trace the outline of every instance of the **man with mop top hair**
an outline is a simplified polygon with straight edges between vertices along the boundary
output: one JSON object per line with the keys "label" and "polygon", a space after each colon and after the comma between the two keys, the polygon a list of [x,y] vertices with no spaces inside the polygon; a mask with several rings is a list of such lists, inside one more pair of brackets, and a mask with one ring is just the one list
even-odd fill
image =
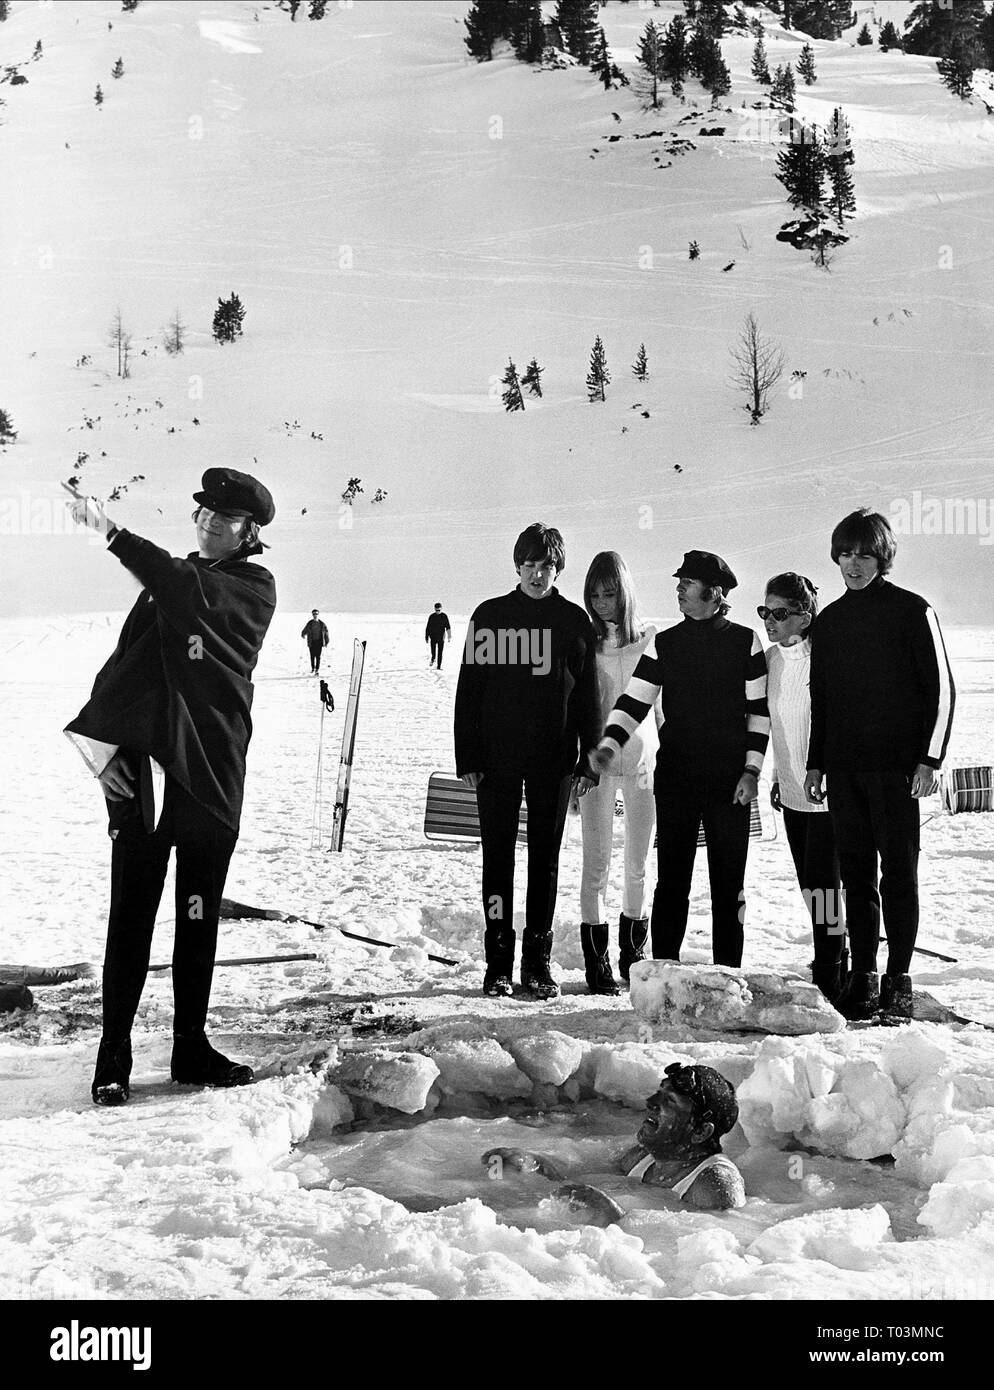
{"label": "man with mop top hair", "polygon": [[560,531],[535,522],[519,535],[512,554],[520,582],[513,591],[480,604],[469,623],[456,694],[454,731],[457,774],[476,790],[483,855],[482,887],[486,964],[483,992],[494,997],[511,996],[515,945],[513,891],[515,848],[523,788],[527,809],[528,883],[521,960],[521,988],[540,1000],[558,996],[559,988],[549,970],[557,892],[559,854],[573,780],[582,793],[597,779],[580,776],[599,734],[594,631],[585,610],[561,597],[553,582],[565,567],[565,547]]}
{"label": "man with mop top hair", "polygon": [[248,742],[251,736],[252,673],[275,608],[275,585],[271,573],[248,558],[263,551],[258,529],[272,521],[276,512],[270,492],[255,478],[228,468],[210,468],[203,474],[203,490],[194,494],[197,549],[182,560],[111,522],[99,501],[75,495],[71,507],[75,520],[107,537],[107,548],[143,585],[110,659],[96,677],[90,700],[65,730],[98,780],[107,802],[112,850],[111,900],[103,975],[103,1030],[92,1087],[93,1101],[107,1106],[127,1102],[132,1061],[130,1034],[148,969],[153,929],[172,847],[176,847],[176,920],[172,967],[175,1013],[171,1074],[174,1082],[229,1087],[253,1081],[252,1068],[233,1062],[211,1047],[205,1033],[221,902],[228,866],[238,838]]}
{"label": "man with mop top hair", "polygon": [[[886,517],[863,508],[844,517],[831,536],[831,558],[839,567],[846,591],[822,612],[813,631],[811,654],[811,730],[804,794],[817,804],[827,795],[839,856],[851,950],[851,975],[834,1006],[850,1021],[867,1021],[879,1015],[882,1022],[897,1023],[913,1017],[913,990],[909,971],[919,923],[918,864],[920,841],[920,798],[935,791],[950,735],[955,702],[955,689],[936,614],[925,599],[887,580],[898,547]],[[882,907],[888,942],[888,969],[881,979],[876,971]]]}

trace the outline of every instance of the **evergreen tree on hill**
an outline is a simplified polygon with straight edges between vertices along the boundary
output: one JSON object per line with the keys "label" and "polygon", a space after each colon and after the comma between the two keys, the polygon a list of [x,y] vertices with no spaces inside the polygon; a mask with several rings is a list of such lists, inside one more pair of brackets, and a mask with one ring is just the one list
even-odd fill
{"label": "evergreen tree on hill", "polygon": [[824,202],[824,181],[827,170],[825,152],[816,127],[800,125],[794,129],[792,141],[778,152],[776,177],[785,186],[791,206],[814,212],[820,211]]}
{"label": "evergreen tree on hill", "polygon": [[519,60],[531,63],[538,62],[541,58],[544,46],[544,32],[540,0],[511,0],[507,33],[515,53]]}
{"label": "evergreen tree on hill", "polygon": [[848,122],[840,108],[836,108],[825,132],[824,147],[827,174],[831,189],[828,201],[841,228],[847,215],[852,216],[856,213],[855,193],[851,167],[855,161]]}
{"label": "evergreen tree on hill", "polygon": [[213,337],[220,343],[234,342],[237,337],[242,335],[242,323],[246,312],[237,294],[233,291],[228,301],[219,298],[212,325]]}
{"label": "evergreen tree on hill", "polygon": [[8,0],[0,0],[0,22],[4,21],[8,18],[9,10]]}
{"label": "evergreen tree on hill", "polygon": [[836,39],[854,21],[851,0],[793,0],[791,7],[791,20],[793,28],[820,39]]}
{"label": "evergreen tree on hill", "polygon": [[501,383],[507,388],[502,394],[502,399],[507,412],[523,411],[525,408],[515,364],[510,358]]}
{"label": "evergreen tree on hill", "polygon": [[644,383],[648,377],[647,353],[643,342],[639,347],[632,370],[638,381]]}
{"label": "evergreen tree on hill", "polygon": [[659,83],[663,73],[663,37],[655,24],[654,20],[650,18],[640,38],[637,54],[638,60],[647,80],[648,93],[653,109],[659,109]]}
{"label": "evergreen tree on hill", "polygon": [[[4,445],[11,444],[16,441],[17,436],[17,432],[14,428],[12,419],[9,413],[4,409],[0,408],[0,445]],[[6,15],[0,15],[0,18],[6,18]]]}
{"label": "evergreen tree on hill", "polygon": [[598,15],[599,7],[597,0],[558,0],[556,19],[569,52],[582,64],[588,65],[596,49],[599,31]]}
{"label": "evergreen tree on hill", "polygon": [[778,102],[789,112],[793,112],[795,108],[796,88],[792,66],[790,64],[778,66],[774,75],[771,86],[771,98]]}
{"label": "evergreen tree on hill", "polygon": [[973,49],[979,46],[978,32],[986,17],[985,0],[955,0],[951,3],[942,3],[938,0],[923,0],[910,13],[905,23],[904,48],[906,52],[943,57],[949,54],[956,40],[963,40],[966,53],[973,57]]}
{"label": "evergreen tree on hill", "polygon": [[607,91],[615,86],[625,86],[629,85],[627,76],[612,61],[603,28],[601,28],[589,65],[591,72],[599,78]]}
{"label": "evergreen tree on hill", "polygon": [[663,36],[662,55],[662,69],[665,76],[676,88],[682,84],[690,65],[689,60],[687,29],[686,23],[682,16],[677,15],[672,19]]}
{"label": "evergreen tree on hill", "polygon": [[723,0],[698,0],[697,9],[697,26],[707,28],[716,38],[720,38],[726,29],[726,19]]}
{"label": "evergreen tree on hill", "polygon": [[112,69],[112,76],[115,78],[121,78],[124,74],[124,69],[123,60],[120,56],[116,61]]}
{"label": "evergreen tree on hill", "polygon": [[994,7],[978,27],[978,40],[981,46],[982,66],[994,69]]}
{"label": "evergreen tree on hill", "polygon": [[542,391],[540,379],[546,368],[538,366],[537,360],[533,357],[521,379],[521,384],[535,397],[542,397]]}
{"label": "evergreen tree on hill", "polygon": [[881,51],[885,52],[895,48],[900,49],[902,45],[902,41],[892,20],[887,20],[881,28],[878,41]]}
{"label": "evergreen tree on hill", "polygon": [[602,340],[598,334],[591,355],[590,366],[586,380],[589,402],[606,400],[605,386],[611,381]]}
{"label": "evergreen tree on hill", "polygon": [[966,101],[972,94],[972,84],[977,48],[965,37],[961,36],[954,39],[949,51],[938,61],[938,68],[941,79],[951,92]]}
{"label": "evergreen tree on hill", "polygon": [[759,36],[754,47],[751,64],[751,74],[757,82],[766,85],[771,83],[771,75],[769,70],[767,54],[763,37]]}
{"label": "evergreen tree on hill", "polygon": [[797,71],[806,85],[811,85],[817,81],[814,59],[814,52],[810,44],[805,44],[802,49],[797,62]]}
{"label": "evergreen tree on hill", "polygon": [[866,22],[864,22],[857,36],[856,41],[858,45],[863,46],[872,45],[873,39]]}
{"label": "evergreen tree on hill", "polygon": [[482,62],[492,60],[493,44],[500,35],[499,16],[497,8],[487,0],[474,0],[464,22],[467,33],[464,41],[471,56]]}

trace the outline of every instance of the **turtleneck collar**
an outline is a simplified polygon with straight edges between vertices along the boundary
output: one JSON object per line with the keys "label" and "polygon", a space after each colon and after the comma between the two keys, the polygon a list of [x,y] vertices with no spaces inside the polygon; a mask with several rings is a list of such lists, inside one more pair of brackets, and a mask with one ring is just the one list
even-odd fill
{"label": "turtleneck collar", "polygon": [[709,618],[697,620],[688,615],[684,617],[684,628],[702,639],[722,631],[730,625],[726,616],[718,612]]}
{"label": "turtleneck collar", "polygon": [[858,590],[846,588],[843,595],[846,600],[858,603],[867,601],[883,592],[889,586],[885,576],[877,574],[870,583],[864,589]]}

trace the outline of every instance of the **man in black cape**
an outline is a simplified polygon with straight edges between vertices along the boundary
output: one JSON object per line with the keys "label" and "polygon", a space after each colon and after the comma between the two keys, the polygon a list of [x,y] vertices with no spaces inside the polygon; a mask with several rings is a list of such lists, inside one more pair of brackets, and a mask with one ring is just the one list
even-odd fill
{"label": "man in black cape", "polygon": [[91,1093],[97,1104],[119,1104],[128,1100],[131,1065],[130,1033],[147,973],[154,925],[172,846],[176,847],[176,921],[172,968],[175,1013],[171,1076],[177,1082],[217,1086],[243,1085],[253,1079],[251,1068],[232,1062],[210,1046],[205,1031],[222,894],[228,866],[238,838],[247,748],[251,735],[252,673],[275,608],[275,583],[269,571],[248,559],[263,550],[258,531],[276,515],[271,494],[257,479],[232,469],[211,467],[203,476],[203,490],[194,494],[198,549],[182,560],[113,523],[95,500],[76,496],[71,505],[75,519],[106,536],[108,548],[143,585],[112,656],[96,677],[90,700],[65,730],[100,783],[107,802],[113,844],[111,898],[103,979],[103,1031]]}

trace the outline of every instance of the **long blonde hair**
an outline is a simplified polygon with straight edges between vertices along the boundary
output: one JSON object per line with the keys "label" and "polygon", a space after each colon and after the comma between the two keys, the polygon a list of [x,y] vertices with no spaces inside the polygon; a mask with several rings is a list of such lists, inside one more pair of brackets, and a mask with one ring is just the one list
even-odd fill
{"label": "long blonde hair", "polygon": [[594,588],[598,586],[615,588],[619,598],[617,624],[619,645],[626,646],[640,639],[645,629],[637,612],[637,597],[631,574],[626,563],[619,553],[613,551],[599,552],[591,562],[584,583],[584,604],[593,624],[599,643],[603,643],[607,635],[607,627],[592,606],[591,596]]}

